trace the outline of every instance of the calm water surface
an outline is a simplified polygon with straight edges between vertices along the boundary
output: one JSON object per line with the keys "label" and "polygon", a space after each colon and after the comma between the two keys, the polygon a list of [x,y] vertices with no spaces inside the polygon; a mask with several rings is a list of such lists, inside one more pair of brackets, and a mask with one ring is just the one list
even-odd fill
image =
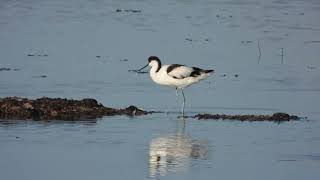
{"label": "calm water surface", "polygon": [[[157,1],[59,0],[55,1],[43,0],[2,0],[0,4],[0,68],[10,68],[12,71],[0,71],[0,97],[17,96],[36,98],[44,96],[80,99],[91,97],[109,107],[125,107],[132,104],[147,110],[160,110],[168,113],[129,118],[124,116],[106,117],[95,121],[67,122],[8,121],[0,119],[0,179],[31,179],[236,179],[317,179],[320,174],[320,82],[320,50],[320,2],[316,0],[269,1],[259,0],[208,0],[192,1],[170,0]],[[216,74],[205,81],[184,91],[187,97],[186,113],[192,115],[203,112],[237,114],[269,114],[280,111],[309,118],[302,120],[278,124],[269,122],[203,121],[188,119],[178,119],[181,103],[181,97],[176,98],[174,89],[156,86],[146,74],[135,74],[127,71],[144,66],[149,55],[157,55],[165,63],[176,63],[215,69]],[[258,40],[261,52],[259,56]]]}
{"label": "calm water surface", "polygon": [[246,122],[222,121],[201,121],[189,119],[184,120],[162,114],[136,118],[116,117],[100,119],[95,122],[8,122],[2,121],[0,126],[1,160],[0,166],[2,177],[8,179],[102,179],[110,178],[119,179],[192,179],[196,178],[205,179],[213,178],[220,179],[232,179],[240,177],[244,179],[316,179],[320,164],[319,142],[320,138],[318,131],[320,125],[319,121],[298,121],[279,124],[270,122],[256,122],[252,123]]}

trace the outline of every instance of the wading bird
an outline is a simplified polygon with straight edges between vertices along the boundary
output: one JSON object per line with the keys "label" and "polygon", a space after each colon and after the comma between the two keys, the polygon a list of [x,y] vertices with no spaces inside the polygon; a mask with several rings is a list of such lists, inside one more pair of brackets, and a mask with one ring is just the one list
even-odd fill
{"label": "wading bird", "polygon": [[197,67],[190,67],[178,64],[164,65],[162,65],[160,60],[158,57],[154,56],[150,56],[148,59],[148,64],[136,71],[138,72],[147,67],[147,66],[151,66],[150,72],[150,76],[153,81],[158,84],[173,87],[176,89],[176,94],[179,88],[179,90],[181,90],[183,98],[182,113],[183,116],[184,114],[185,103],[186,99],[183,90],[185,88],[193,84],[205,79],[211,75],[214,71],[215,70],[207,70],[201,69]]}

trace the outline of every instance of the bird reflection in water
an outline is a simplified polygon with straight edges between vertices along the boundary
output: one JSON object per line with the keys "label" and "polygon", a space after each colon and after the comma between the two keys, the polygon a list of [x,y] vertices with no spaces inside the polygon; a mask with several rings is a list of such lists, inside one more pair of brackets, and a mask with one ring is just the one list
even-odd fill
{"label": "bird reflection in water", "polygon": [[181,127],[178,127],[175,133],[165,135],[157,137],[151,140],[149,148],[149,177],[165,176],[168,172],[172,171],[176,172],[180,172],[188,170],[193,160],[197,160],[201,159],[203,160],[208,159],[208,142],[205,140],[195,140],[193,139],[185,133],[185,120],[178,120],[178,122]]}

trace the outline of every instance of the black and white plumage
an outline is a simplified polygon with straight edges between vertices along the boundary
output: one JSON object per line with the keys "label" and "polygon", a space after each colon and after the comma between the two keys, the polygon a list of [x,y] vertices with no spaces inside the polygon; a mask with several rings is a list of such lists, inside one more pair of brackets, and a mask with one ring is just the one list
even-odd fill
{"label": "black and white plumage", "polygon": [[179,64],[172,64],[167,67],[167,71],[168,75],[169,75],[176,79],[183,79],[189,77],[193,77],[195,78],[202,75],[204,73],[210,73],[214,71],[212,70],[205,70],[195,67],[189,67]]}
{"label": "black and white plumage", "polygon": [[150,56],[148,59],[148,64],[139,70],[138,71],[142,70],[143,69],[148,66],[151,66],[150,72],[150,76],[153,81],[158,84],[163,85],[164,85],[176,88],[176,90],[180,89],[182,93],[184,99],[183,104],[182,113],[184,113],[185,97],[183,91],[183,89],[193,84],[205,79],[211,75],[214,71],[215,70],[206,70],[196,67],[190,67],[183,65],[180,64],[162,65],[160,60],[158,57],[154,56]]}

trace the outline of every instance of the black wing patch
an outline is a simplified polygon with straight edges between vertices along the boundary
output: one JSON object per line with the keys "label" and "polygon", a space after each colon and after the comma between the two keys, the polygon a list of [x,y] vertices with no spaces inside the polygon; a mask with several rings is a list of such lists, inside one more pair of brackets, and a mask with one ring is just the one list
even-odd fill
{"label": "black wing patch", "polygon": [[[197,77],[204,73],[209,73],[213,71],[214,70],[204,70],[200,68],[196,67],[192,67],[192,71],[188,74],[182,75],[182,74],[178,76],[172,75],[170,76],[176,79],[183,79],[189,77]],[[168,74],[174,70],[175,69],[184,65],[179,64],[173,64],[171,65],[167,68],[167,72]]]}
{"label": "black wing patch", "polygon": [[174,64],[170,65],[167,69],[167,73],[169,73],[174,69],[178,67],[182,66],[184,65],[178,64]]}
{"label": "black wing patch", "polygon": [[202,73],[203,71],[204,70],[196,67],[192,67],[193,69],[193,70],[190,75],[192,77],[196,77],[201,75],[201,71]]}

